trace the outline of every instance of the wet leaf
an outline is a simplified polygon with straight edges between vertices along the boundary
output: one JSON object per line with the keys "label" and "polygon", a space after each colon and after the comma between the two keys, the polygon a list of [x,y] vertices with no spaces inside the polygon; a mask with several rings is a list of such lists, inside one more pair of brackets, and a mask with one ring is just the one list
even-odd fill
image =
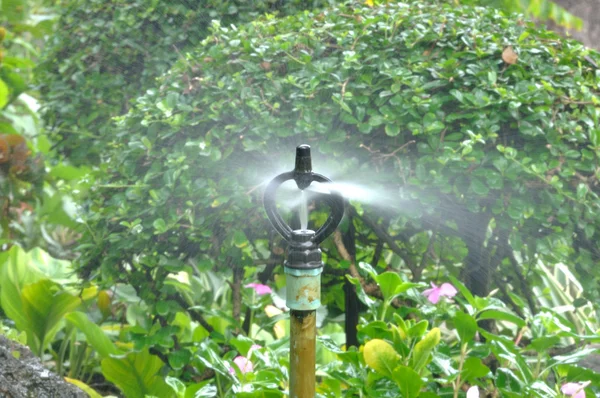
{"label": "wet leaf", "polygon": [[399,355],[390,344],[383,340],[379,339],[373,339],[366,343],[364,347],[363,353],[366,364],[377,372],[391,378],[395,368],[400,362],[400,357]]}

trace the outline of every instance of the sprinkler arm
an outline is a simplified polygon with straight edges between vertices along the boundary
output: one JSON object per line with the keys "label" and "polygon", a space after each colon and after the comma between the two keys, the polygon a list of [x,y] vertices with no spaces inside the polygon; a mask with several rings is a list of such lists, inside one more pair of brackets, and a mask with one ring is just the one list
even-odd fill
{"label": "sprinkler arm", "polygon": [[[301,145],[297,147],[295,169],[289,172],[283,173],[274,178],[267,186],[264,195],[264,206],[268,217],[274,227],[282,236],[287,242],[292,242],[293,238],[292,230],[282,218],[277,210],[276,203],[276,192],[280,185],[287,181],[291,180],[295,181],[299,189],[304,190],[313,182],[332,184],[330,179],[320,174],[312,172],[310,149],[309,145]],[[328,236],[334,232],[343,217],[344,211],[344,200],[340,193],[330,188],[330,195],[322,195],[329,206],[330,206],[331,212],[324,224],[318,229],[310,240],[316,247],[325,240]]]}

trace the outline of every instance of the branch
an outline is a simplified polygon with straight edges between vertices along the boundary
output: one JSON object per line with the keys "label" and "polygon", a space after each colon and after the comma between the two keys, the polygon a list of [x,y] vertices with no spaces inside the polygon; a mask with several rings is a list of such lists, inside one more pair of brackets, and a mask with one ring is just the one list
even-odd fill
{"label": "branch", "polygon": [[387,244],[390,249],[402,259],[413,275],[413,279],[417,279],[420,275],[418,267],[405,250],[399,247],[392,236],[391,236],[385,231],[375,222],[370,219],[365,215],[359,216],[354,207],[350,206],[349,209],[353,216],[360,218],[363,222],[366,225],[382,240]]}
{"label": "branch", "polygon": [[172,295],[170,298],[177,302],[180,306],[188,310],[189,314],[192,319],[200,324],[205,329],[210,333],[211,333],[215,330],[198,311],[189,309],[189,305],[181,296],[177,295]]}
{"label": "branch", "polygon": [[349,268],[349,272],[351,276],[359,280],[364,291],[367,294],[380,299],[384,299],[382,294],[379,286],[375,283],[367,283],[360,275],[356,267],[355,261],[351,257],[342,240],[342,236],[340,231],[336,230],[333,236],[334,242],[339,253],[342,258],[350,263]]}

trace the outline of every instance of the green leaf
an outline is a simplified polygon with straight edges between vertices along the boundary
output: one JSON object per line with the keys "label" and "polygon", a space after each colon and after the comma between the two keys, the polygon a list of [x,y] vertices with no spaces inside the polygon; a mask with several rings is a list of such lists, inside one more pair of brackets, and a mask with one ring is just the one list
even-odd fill
{"label": "green leaf", "polygon": [[471,316],[463,312],[458,311],[453,320],[461,341],[463,344],[467,344],[472,341],[475,337],[478,328],[475,319]]}
{"label": "green leaf", "polygon": [[71,165],[60,164],[52,168],[50,172],[49,171],[49,176],[56,178],[67,180],[76,180],[81,178],[88,174],[89,170],[84,167],[79,168]]}
{"label": "green leaf", "polygon": [[123,392],[125,396],[133,398],[142,398],[149,395],[168,398],[175,397],[175,393],[171,387],[169,387],[159,373],[163,366],[163,362],[156,356],[149,354],[147,350],[130,353],[123,357],[117,358],[106,358],[102,360],[101,365],[102,372],[106,379],[114,384]]}
{"label": "green leaf", "polygon": [[392,345],[381,339],[373,339],[366,343],[363,350],[364,359],[366,364],[377,372],[388,377],[392,377],[393,371],[399,363],[401,358]]}
{"label": "green leaf", "polygon": [[388,271],[378,275],[374,274],[374,278],[380,287],[384,300],[389,301],[393,300],[397,296],[405,292],[411,288],[419,286],[419,284],[415,283],[407,282],[403,282],[399,275],[395,272]]}
{"label": "green leaf", "polygon": [[400,365],[394,369],[393,376],[394,381],[396,382],[402,394],[402,398],[414,398],[419,396],[423,383],[421,378],[419,374],[412,369],[406,366]]}
{"label": "green leaf", "polygon": [[389,271],[376,276],[376,281],[380,287],[383,296],[386,301],[391,299],[395,294],[396,288],[402,284],[402,281],[400,277],[397,273]]}
{"label": "green leaf", "polygon": [[121,353],[99,326],[89,320],[88,316],[82,312],[72,312],[66,316],[67,321],[73,325],[78,329],[85,334],[87,342],[94,348],[101,358],[105,358],[111,355],[119,355]]}
{"label": "green leaf", "polygon": [[410,328],[408,332],[408,336],[411,338],[421,338],[426,332],[429,325],[429,322],[426,320],[421,320],[411,327]]}
{"label": "green leaf", "polygon": [[167,227],[164,219],[160,218],[154,220],[153,225],[156,231],[155,232],[156,234],[160,234],[166,231],[167,229]]}
{"label": "green leaf", "polygon": [[542,336],[532,340],[527,349],[532,349],[540,353],[546,352],[550,348],[556,345],[560,342],[560,337],[556,336]]}
{"label": "green leaf", "polygon": [[464,381],[471,381],[475,379],[484,377],[489,374],[490,370],[487,366],[483,364],[481,359],[476,357],[470,357],[465,360],[462,370],[461,376]]}
{"label": "green leaf", "polygon": [[476,308],[476,302],[473,296],[469,290],[464,286],[465,285],[453,276],[449,274],[449,278],[454,286],[456,287],[465,298],[470,305],[474,308]]}
{"label": "green leaf", "polygon": [[239,230],[238,230],[234,232],[233,241],[234,241],[234,245],[239,248],[242,248],[248,245],[248,240],[244,232]]}
{"label": "green leaf", "polygon": [[397,124],[386,124],[385,129],[385,131],[387,135],[392,137],[397,136],[400,132],[400,126]]}
{"label": "green leaf", "polygon": [[522,319],[516,315],[505,311],[494,309],[489,310],[485,310],[478,314],[477,317],[478,320],[482,320],[491,319],[499,321],[505,321],[513,323],[521,328],[526,326],[526,322]]}
{"label": "green leaf", "polygon": [[440,329],[438,328],[434,328],[429,331],[425,337],[415,345],[412,356],[412,360],[413,368],[416,372],[420,372],[430,360],[430,355],[433,350],[439,343],[441,338]]}
{"label": "green leaf", "polygon": [[26,330],[32,331],[38,339],[40,346],[40,352],[51,339],[58,330],[59,323],[65,315],[72,311],[80,305],[81,301],[79,298],[68,293],[60,290],[59,286],[50,280],[42,280],[33,284],[25,286],[22,291],[23,310],[28,319],[28,324]]}
{"label": "green leaf", "polygon": [[474,177],[471,180],[471,190],[478,195],[482,196],[486,196],[489,192],[489,188],[479,179]]}

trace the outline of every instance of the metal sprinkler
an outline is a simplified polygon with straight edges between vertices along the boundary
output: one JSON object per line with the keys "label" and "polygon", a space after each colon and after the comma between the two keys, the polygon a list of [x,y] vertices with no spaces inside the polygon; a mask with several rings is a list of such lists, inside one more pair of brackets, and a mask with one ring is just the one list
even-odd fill
{"label": "metal sprinkler", "polygon": [[268,217],[274,227],[289,244],[287,258],[284,267],[287,283],[286,304],[290,311],[290,374],[289,397],[294,398],[315,398],[316,311],[320,306],[321,274],[324,266],[319,246],[337,227],[343,217],[344,209],[344,198],[337,192],[330,188],[330,194],[322,196],[332,211],[325,223],[316,231],[305,229],[292,230],[283,220],[276,208],[276,191],[283,182],[293,179],[300,190],[306,189],[312,182],[333,183],[330,179],[320,174],[312,172],[310,145],[301,145],[296,148],[295,170],[276,176],[268,185],[264,194],[264,206]]}

